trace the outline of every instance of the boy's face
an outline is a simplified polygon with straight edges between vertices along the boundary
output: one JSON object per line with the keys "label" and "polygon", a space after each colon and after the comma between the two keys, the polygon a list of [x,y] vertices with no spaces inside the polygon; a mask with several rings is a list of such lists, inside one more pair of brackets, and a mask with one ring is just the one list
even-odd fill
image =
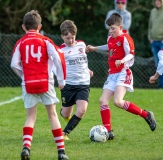
{"label": "boy's face", "polygon": [[121,25],[122,26],[112,25],[107,28],[109,28],[109,32],[110,36],[112,36],[114,38],[118,37],[121,33],[122,35],[122,30],[123,26]]}
{"label": "boy's face", "polygon": [[76,35],[72,35],[70,32],[66,35],[61,35],[62,38],[65,44],[70,47],[75,45],[75,41]]}

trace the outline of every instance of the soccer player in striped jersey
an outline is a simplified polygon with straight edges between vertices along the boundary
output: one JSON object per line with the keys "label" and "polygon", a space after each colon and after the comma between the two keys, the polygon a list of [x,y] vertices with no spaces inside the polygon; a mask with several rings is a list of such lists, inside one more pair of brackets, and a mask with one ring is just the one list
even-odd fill
{"label": "soccer player in striped jersey", "polygon": [[[88,67],[88,61],[86,53],[85,54],[86,47],[85,43],[82,41],[76,40],[77,29],[76,26],[73,21],[69,20],[65,20],[61,25],[60,28],[61,32],[61,36],[64,42],[60,47],[61,49],[64,53],[66,64],[66,83],[65,87],[61,90],[62,108],[60,112],[61,116],[69,122],[67,124],[63,131],[65,141],[67,139],[68,141],[68,134],[78,125],[80,121],[83,117],[87,109],[90,89],[89,88],[90,82],[90,78],[93,74],[93,73]],[[76,104],[76,111],[72,117],[71,116],[73,112],[74,104]]]}
{"label": "soccer player in striped jersey", "polygon": [[30,160],[30,151],[35,123],[36,119],[37,103],[41,101],[45,105],[50,123],[53,136],[57,147],[58,153],[58,160],[69,160],[65,153],[65,149],[63,135],[61,127],[56,111],[56,103],[59,102],[54,89],[54,79],[52,70],[55,65],[59,87],[61,89],[65,86],[66,68],[63,52],[55,45],[52,40],[47,37],[43,36],[38,32],[41,28],[41,18],[37,11],[33,10],[26,13],[24,17],[23,22],[22,28],[27,33],[19,40],[18,40],[14,48],[11,63],[12,68],[15,72],[22,80],[22,94],[24,102],[24,106],[26,110],[26,121],[23,128],[23,148],[21,154],[21,160]]}
{"label": "soccer player in striped jersey", "polygon": [[110,35],[108,37],[107,42],[108,44],[100,46],[94,47],[95,46],[88,45],[86,51],[89,52],[95,51],[99,50],[108,51],[108,61],[109,69],[108,73],[109,73],[108,77],[103,87],[103,91],[102,95],[99,100],[100,106],[100,112],[103,124],[107,129],[109,134],[109,139],[114,139],[114,135],[112,130],[111,119],[111,113],[110,108],[108,104],[113,96],[114,98],[114,105],[129,112],[133,114],[138,115],[145,119],[149,126],[152,131],[154,131],[156,127],[156,122],[154,116],[154,114],[150,111],[146,111],[142,109],[133,103],[129,101],[123,99],[127,91],[133,92],[133,77],[132,72],[129,67],[133,66],[134,60],[134,43],[132,39],[127,33],[123,33],[122,31],[123,27],[122,18],[118,13],[113,13],[110,17],[106,22],[109,28]]}

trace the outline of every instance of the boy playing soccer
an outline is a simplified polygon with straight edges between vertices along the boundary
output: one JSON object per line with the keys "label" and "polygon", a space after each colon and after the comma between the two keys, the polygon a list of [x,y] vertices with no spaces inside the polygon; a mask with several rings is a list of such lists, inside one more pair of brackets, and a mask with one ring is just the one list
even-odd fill
{"label": "boy playing soccer", "polygon": [[[85,43],[83,41],[75,40],[76,38],[77,29],[76,26],[73,21],[69,20],[65,20],[61,25],[60,27],[61,31],[61,36],[64,42],[60,47],[64,53],[66,64],[66,74],[67,72],[66,80],[66,84],[64,88],[61,91],[62,104],[62,108],[60,113],[62,117],[68,121],[68,123],[66,126],[63,131],[65,140],[69,140],[68,135],[79,123],[83,117],[87,109],[88,103],[89,91],[90,91],[89,87],[90,83],[90,77],[93,76],[93,72],[89,70],[88,66],[88,62],[86,52],[85,54],[86,47]],[[73,105],[76,104],[76,110],[75,114],[71,117],[71,115],[73,111]]]}
{"label": "boy playing soccer", "polygon": [[127,34],[122,32],[123,26],[122,22],[122,18],[119,14],[115,13],[110,16],[110,17],[106,22],[109,28],[109,32],[110,34],[108,37],[107,42],[108,44],[101,46],[94,47],[90,45],[87,46],[87,52],[98,51],[96,50],[108,51],[108,55],[109,75],[103,87],[103,91],[102,95],[99,100],[100,106],[100,112],[103,124],[107,129],[109,135],[109,139],[114,139],[114,135],[112,130],[111,121],[111,113],[110,108],[108,104],[110,101],[113,96],[114,98],[114,105],[129,112],[133,114],[138,115],[145,119],[149,126],[152,131],[154,131],[156,127],[156,122],[154,118],[154,114],[150,111],[147,111],[143,110],[133,103],[125,100],[123,99],[125,95],[126,91],[134,92],[133,91],[133,78],[132,71],[128,68],[133,65],[134,61],[134,43],[131,37]]}
{"label": "boy playing soccer", "polygon": [[57,79],[59,84],[59,88],[62,89],[65,84],[65,74],[66,69],[65,65],[64,56],[61,50],[54,44],[52,40],[38,33],[41,28],[41,18],[37,11],[33,10],[26,13],[24,17],[23,22],[22,28],[27,33],[19,40],[18,40],[14,48],[11,63],[12,68],[15,72],[22,80],[22,93],[25,107],[26,111],[26,121],[23,128],[23,149],[21,153],[21,160],[30,160],[30,151],[32,139],[36,117],[37,103],[41,100],[45,106],[47,111],[48,117],[51,124],[52,133],[58,150],[58,160],[69,160],[65,153],[65,149],[63,136],[61,126],[57,116],[56,109],[56,104],[59,100],[57,99],[56,94],[54,88],[54,79],[52,70],[55,64],[57,75]]}

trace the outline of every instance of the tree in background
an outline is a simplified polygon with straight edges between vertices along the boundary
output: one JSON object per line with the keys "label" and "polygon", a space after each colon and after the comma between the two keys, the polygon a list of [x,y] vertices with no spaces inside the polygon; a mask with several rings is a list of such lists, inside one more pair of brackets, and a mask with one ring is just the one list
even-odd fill
{"label": "tree in background", "polygon": [[[91,44],[95,45],[104,44],[106,43],[107,35],[107,31],[104,26],[104,22],[107,11],[114,8],[114,0],[95,0],[97,1],[91,0],[88,1],[84,0],[51,0],[50,1],[44,0],[28,0],[20,1],[4,0],[0,0],[0,32],[9,34],[10,33],[19,34],[23,34],[23,31],[21,27],[24,14],[28,11],[33,9],[38,10],[43,19],[43,29],[46,33],[53,34],[60,34],[59,26],[65,19],[69,19],[74,21],[78,28],[78,39],[83,39],[87,44]],[[152,8],[152,2],[141,0],[128,0],[128,9],[132,14],[132,24],[130,29],[130,33],[133,38],[135,42],[136,48],[136,55],[144,57],[151,57],[152,56],[149,43],[147,39],[147,33],[149,13]]]}

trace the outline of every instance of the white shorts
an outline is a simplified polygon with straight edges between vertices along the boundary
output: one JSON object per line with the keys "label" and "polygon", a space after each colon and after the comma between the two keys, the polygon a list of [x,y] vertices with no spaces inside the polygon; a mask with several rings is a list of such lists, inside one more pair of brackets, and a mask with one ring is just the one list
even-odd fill
{"label": "white shorts", "polygon": [[28,94],[26,91],[25,86],[22,86],[22,95],[24,102],[24,107],[27,108],[31,108],[40,102],[41,102],[45,105],[49,105],[58,103],[59,101],[57,97],[56,98],[56,93],[54,89],[54,85],[49,83],[49,89],[46,93],[40,94]]}
{"label": "white shorts", "polygon": [[133,86],[133,77],[132,72],[129,68],[129,70],[131,74],[129,75],[127,75],[126,69],[123,69],[121,72],[113,74],[109,74],[108,78],[107,79],[104,84],[103,89],[108,89],[114,91],[115,91],[116,86],[122,86],[126,87],[129,92],[133,92],[134,91]]}

